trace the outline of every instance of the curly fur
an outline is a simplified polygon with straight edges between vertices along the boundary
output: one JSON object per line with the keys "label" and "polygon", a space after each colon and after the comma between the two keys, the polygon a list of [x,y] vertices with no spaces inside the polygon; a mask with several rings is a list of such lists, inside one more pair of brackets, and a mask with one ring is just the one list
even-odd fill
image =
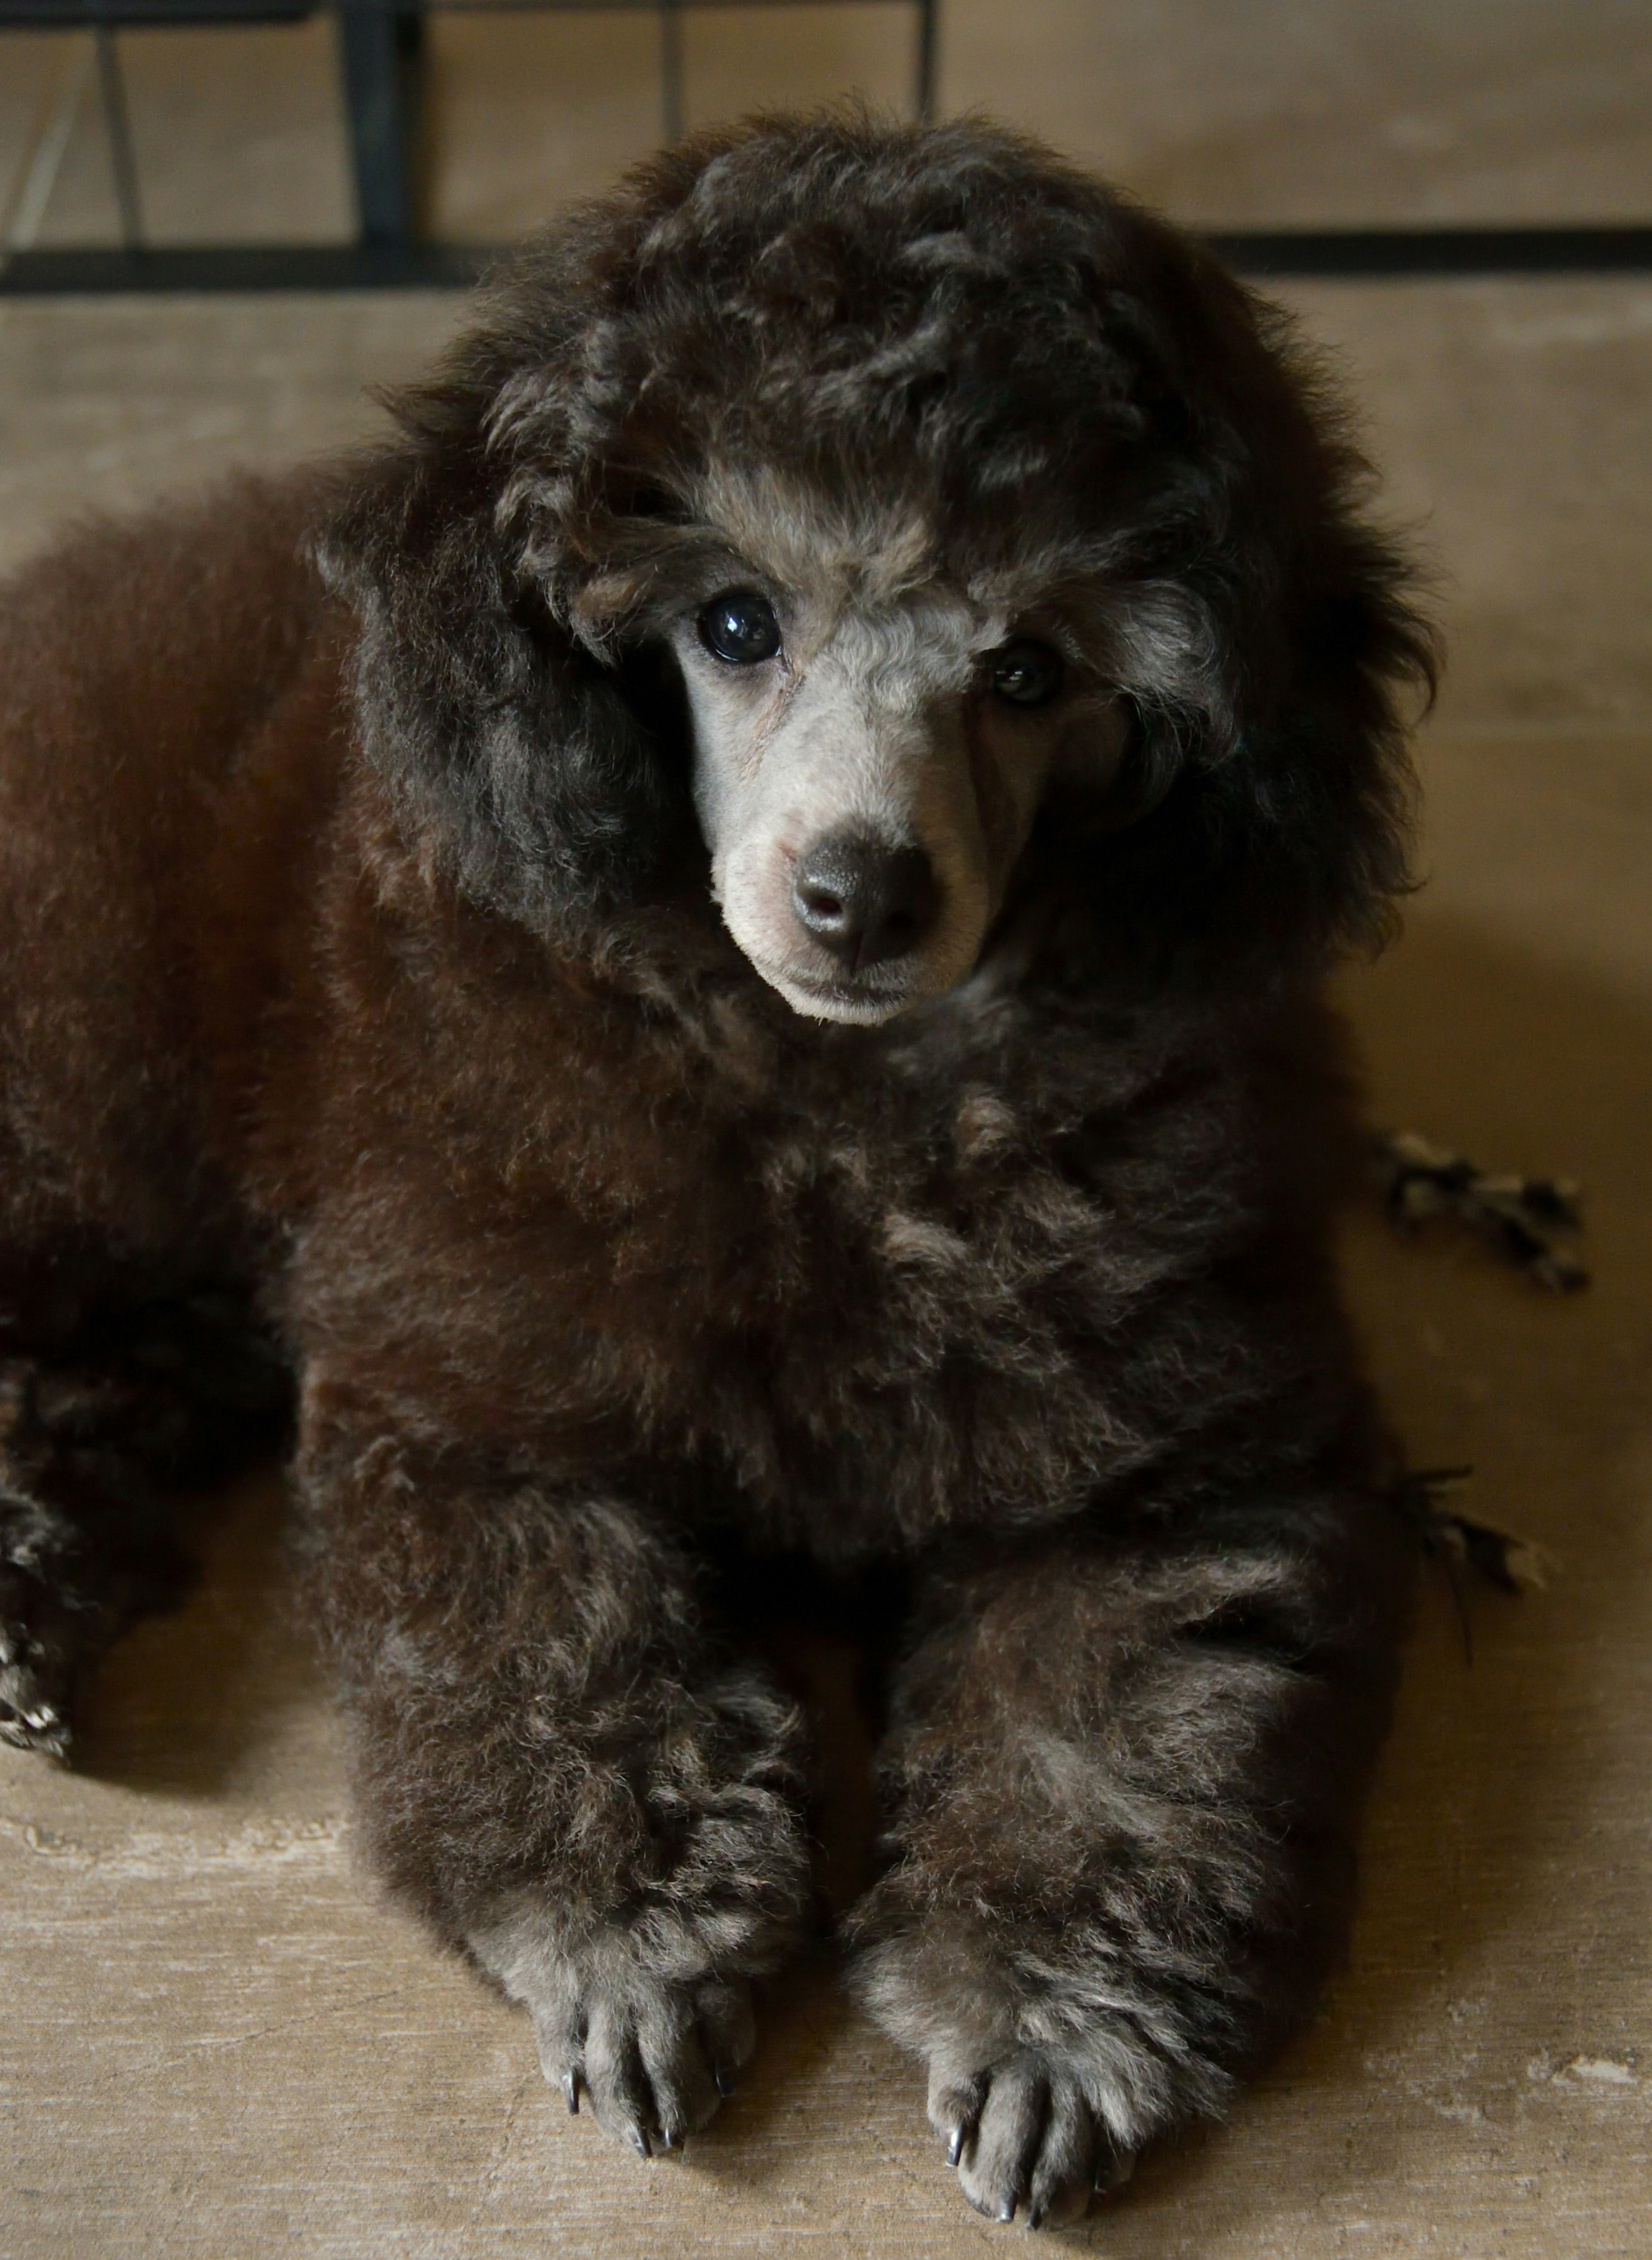
{"label": "curly fur", "polygon": [[[1404,877],[1408,787],[1397,699],[1431,668],[1401,558],[1362,516],[1366,473],[1287,325],[1174,230],[1023,141],[975,123],[913,132],[842,115],[760,121],[663,154],[519,255],[381,449],[321,476],[229,487],[197,511],[82,532],[13,583],[0,629],[0,1726],[14,1741],[63,1745],[77,1665],[174,1574],[156,1501],[194,1448],[270,1414],[263,1327],[294,1370],[311,1584],[353,1726],[364,1838],[384,1876],[531,2010],[547,2072],[644,2150],[701,2125],[750,2047],[747,1981],[784,1957],[811,1906],[802,1720],[741,1645],[712,1561],[796,1548],[833,1572],[903,1564],[912,1606],[891,1670],[883,1870],[848,1922],[861,1997],[931,2068],[930,2113],[983,2210],[1057,2218],[1179,2118],[1210,2111],[1300,2017],[1341,1935],[1359,1795],[1384,1714],[1409,1570],[1389,1446],[1358,1376],[1330,1277],[1329,1214],[1357,1162],[1348,1073],[1314,984],[1334,951],[1382,936]],[[1052,785],[976,969],[948,993],[874,1026],[805,1019],[757,976],[712,904],[668,627],[737,540],[716,502],[735,472],[760,522],[811,495],[850,545],[905,511],[939,589],[1054,590],[1126,725],[1122,769]],[[241,1298],[245,1354],[214,1303],[213,1354],[176,1319],[204,1295]]]}

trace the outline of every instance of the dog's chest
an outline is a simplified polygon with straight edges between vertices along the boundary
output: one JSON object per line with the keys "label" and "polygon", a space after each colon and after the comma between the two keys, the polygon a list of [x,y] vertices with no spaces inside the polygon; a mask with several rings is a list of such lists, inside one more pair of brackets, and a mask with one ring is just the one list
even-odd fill
{"label": "dog's chest", "polygon": [[609,1218],[584,1303],[584,1355],[610,1387],[621,1373],[634,1431],[649,1455],[701,1471],[719,1501],[736,1503],[775,1534],[849,1556],[899,1532],[916,1542],[940,1524],[1033,1522],[1068,1513],[1102,1477],[1134,1465],[1146,1448],[1134,1380],[1165,1288],[1232,1219],[1234,1200],[1213,1127],[1183,1105],[1178,1135],[1166,1141],[1140,1060],[1122,1063],[1069,1042],[1063,1062],[1015,1054],[1004,1063],[872,1058],[881,1074],[797,1069],[747,1106],[713,1103],[668,1126]]}

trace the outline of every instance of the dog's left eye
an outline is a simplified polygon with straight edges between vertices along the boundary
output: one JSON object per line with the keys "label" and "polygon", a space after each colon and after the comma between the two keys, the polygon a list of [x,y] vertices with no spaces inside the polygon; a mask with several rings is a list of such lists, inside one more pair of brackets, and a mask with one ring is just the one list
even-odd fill
{"label": "dog's left eye", "polygon": [[776,656],[781,647],[781,632],[774,610],[766,598],[753,591],[730,590],[715,597],[698,616],[701,639],[713,655],[729,664],[744,666],[759,663]]}
{"label": "dog's left eye", "polygon": [[1050,702],[1061,687],[1063,671],[1062,656],[1051,647],[1030,639],[1018,639],[987,654],[985,663],[991,688],[997,695],[1019,706],[1032,707]]}

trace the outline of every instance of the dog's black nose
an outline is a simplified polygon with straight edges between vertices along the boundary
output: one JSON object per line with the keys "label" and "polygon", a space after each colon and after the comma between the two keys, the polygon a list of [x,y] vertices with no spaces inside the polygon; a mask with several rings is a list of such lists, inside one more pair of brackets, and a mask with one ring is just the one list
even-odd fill
{"label": "dog's black nose", "polygon": [[813,939],[854,971],[907,953],[917,946],[933,922],[938,892],[928,856],[921,848],[908,845],[894,846],[870,833],[847,830],[822,836],[798,859],[792,898],[797,919]]}

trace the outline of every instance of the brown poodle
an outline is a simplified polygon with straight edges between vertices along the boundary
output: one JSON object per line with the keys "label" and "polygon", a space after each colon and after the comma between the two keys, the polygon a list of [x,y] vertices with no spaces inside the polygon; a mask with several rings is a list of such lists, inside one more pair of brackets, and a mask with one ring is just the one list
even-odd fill
{"label": "brown poodle", "polygon": [[1390,1447],[1357,1374],[1333,1283],[1327,1222],[1356,1150],[1340,1046],[1315,992],[1331,955],[1381,933],[1405,871],[1398,695],[1431,668],[1401,559],[1359,516],[1366,475],[1283,320],[1170,228],[1022,140],[973,123],[915,132],[834,116],[762,121],[668,153],[526,249],[382,448],[327,475],[228,487],[199,510],[85,531],[11,583],[0,657],[0,1733],[61,1750],[78,1675],[178,1574],[164,1499],[278,1420],[292,1372],[309,1582],[349,1707],[364,1838],[383,1875],[531,2012],[546,2074],[645,2155],[702,2127],[753,2045],[748,1982],[787,1956],[812,1907],[803,1716],[742,1638],[751,1563],[795,1564],[903,1598],[888,1652],[881,1869],[846,1925],[855,1986],[873,2016],[927,2063],[930,2116],[974,2206],[1000,2219],[1070,2217],[1162,2128],[1205,2112],[1301,2018],[1344,1927],[1355,1817],[1388,1700],[1410,1570]]}

